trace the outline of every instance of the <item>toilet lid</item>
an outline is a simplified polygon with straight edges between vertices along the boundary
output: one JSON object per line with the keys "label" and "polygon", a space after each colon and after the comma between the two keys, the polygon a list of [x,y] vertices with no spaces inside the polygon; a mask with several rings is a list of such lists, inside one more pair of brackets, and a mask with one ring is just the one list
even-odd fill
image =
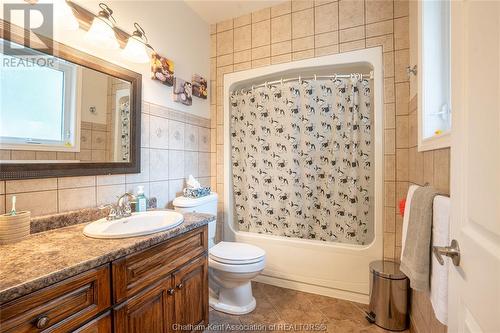
{"label": "toilet lid", "polygon": [[258,262],[264,259],[265,251],[260,248],[256,246],[244,243],[232,242],[220,242],[212,247],[209,251],[210,258],[214,260],[222,263],[233,264],[248,264]]}

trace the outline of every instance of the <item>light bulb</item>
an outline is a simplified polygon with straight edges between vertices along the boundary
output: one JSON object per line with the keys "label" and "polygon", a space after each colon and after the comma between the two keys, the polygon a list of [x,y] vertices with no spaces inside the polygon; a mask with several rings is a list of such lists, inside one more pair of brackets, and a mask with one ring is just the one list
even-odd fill
{"label": "light bulb", "polygon": [[119,49],[119,44],[116,38],[115,33],[112,27],[112,23],[106,18],[99,16],[95,17],[89,30],[85,35],[85,39],[91,43],[97,45],[102,48],[107,49]]}
{"label": "light bulb", "polygon": [[122,55],[125,59],[135,63],[146,63],[150,61],[150,58],[146,50],[146,45],[135,36],[130,36],[127,43],[122,53]]}

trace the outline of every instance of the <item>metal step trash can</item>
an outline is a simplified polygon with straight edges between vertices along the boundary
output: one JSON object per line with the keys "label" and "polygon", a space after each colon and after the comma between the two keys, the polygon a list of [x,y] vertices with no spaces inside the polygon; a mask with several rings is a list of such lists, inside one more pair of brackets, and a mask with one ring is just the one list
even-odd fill
{"label": "metal step trash can", "polygon": [[370,296],[369,311],[366,318],[369,322],[374,323],[378,326],[388,330],[397,331],[407,330],[408,324],[409,279],[399,269],[399,263],[386,260],[372,261],[369,266],[370,270]]}

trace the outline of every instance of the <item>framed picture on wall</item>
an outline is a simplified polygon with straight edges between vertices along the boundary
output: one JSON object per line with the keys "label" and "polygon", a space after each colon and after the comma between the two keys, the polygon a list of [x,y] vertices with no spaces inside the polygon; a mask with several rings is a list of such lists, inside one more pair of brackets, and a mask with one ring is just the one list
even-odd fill
{"label": "framed picture on wall", "polygon": [[171,60],[161,56],[157,53],[153,53],[151,57],[151,77],[153,80],[157,80],[168,86],[172,86],[174,79],[174,64]]}
{"label": "framed picture on wall", "polygon": [[185,105],[192,105],[192,85],[191,83],[179,78],[175,77],[174,79],[173,94],[173,100],[176,102],[181,103]]}
{"label": "framed picture on wall", "polygon": [[207,80],[201,76],[197,74],[194,74],[192,78],[192,88],[193,96],[195,96],[203,99],[207,99],[208,95],[208,87]]}

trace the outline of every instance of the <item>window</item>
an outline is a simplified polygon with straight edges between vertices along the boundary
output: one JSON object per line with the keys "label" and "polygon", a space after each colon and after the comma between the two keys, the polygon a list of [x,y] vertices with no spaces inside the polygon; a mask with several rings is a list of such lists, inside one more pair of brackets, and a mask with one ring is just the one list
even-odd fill
{"label": "window", "polygon": [[451,94],[450,23],[450,1],[440,0],[436,1],[419,1],[419,66],[420,70],[419,77],[419,151],[448,147],[450,143],[451,119]]}
{"label": "window", "polygon": [[24,56],[0,54],[0,148],[6,149],[25,150],[77,151],[79,146],[76,104],[76,88],[77,70],[76,65],[57,58],[41,54],[30,49],[28,54]]}

